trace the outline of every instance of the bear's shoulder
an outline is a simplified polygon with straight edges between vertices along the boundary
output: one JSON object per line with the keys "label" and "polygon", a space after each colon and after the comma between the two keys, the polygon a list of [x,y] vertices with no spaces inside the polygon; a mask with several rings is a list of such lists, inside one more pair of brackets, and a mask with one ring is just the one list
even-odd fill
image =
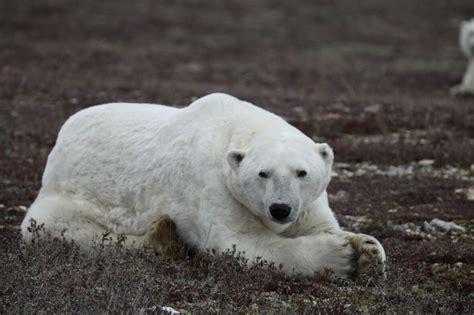
{"label": "bear's shoulder", "polygon": [[285,123],[283,119],[276,115],[266,110],[255,105],[224,93],[214,93],[203,97],[195,101],[188,106],[186,110],[194,115],[199,115],[213,119],[213,120],[223,118],[228,121],[238,121],[244,124],[248,123],[252,124],[256,122],[263,124],[270,121],[272,122]]}
{"label": "bear's shoulder", "polygon": [[241,112],[254,112],[252,113],[260,112],[260,114],[273,115],[269,112],[255,105],[245,101],[243,101],[233,96],[223,93],[213,93],[200,98],[189,105],[187,108],[201,111],[216,112],[228,112],[234,114]]}

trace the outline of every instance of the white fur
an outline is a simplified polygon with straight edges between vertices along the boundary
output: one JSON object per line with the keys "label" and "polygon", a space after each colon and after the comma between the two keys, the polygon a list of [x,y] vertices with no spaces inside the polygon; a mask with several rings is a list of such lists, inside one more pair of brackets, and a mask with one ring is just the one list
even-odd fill
{"label": "white fur", "polygon": [[463,21],[460,28],[459,41],[460,47],[462,51],[468,59],[468,65],[461,84],[452,88],[451,92],[455,95],[460,94],[474,94],[474,19],[467,21]]}
{"label": "white fur", "polygon": [[[224,94],[211,94],[180,110],[160,105],[115,103],[90,107],[72,116],[62,127],[55,146],[48,158],[41,189],[22,224],[22,233],[26,240],[32,238],[28,228],[32,217],[54,236],[62,235],[88,247],[96,235],[108,230],[114,235],[125,234],[130,246],[143,246],[152,223],[157,217],[166,214],[176,223],[178,234],[188,244],[200,250],[211,249],[220,252],[234,245],[249,258],[260,257],[284,266],[284,271],[310,274],[331,267],[338,275],[345,275],[352,270],[351,260],[356,249],[349,241],[354,238],[366,239],[371,237],[348,233],[341,230],[329,206],[325,190],[330,178],[333,153],[328,144],[317,144],[279,117],[249,103]],[[278,223],[273,220],[269,210],[271,203],[286,203],[292,208],[288,222]],[[379,243],[375,241],[378,245],[378,259],[384,263],[385,255]],[[298,177],[296,171],[307,171],[306,177]],[[266,171],[268,178],[258,177],[260,171]]]}

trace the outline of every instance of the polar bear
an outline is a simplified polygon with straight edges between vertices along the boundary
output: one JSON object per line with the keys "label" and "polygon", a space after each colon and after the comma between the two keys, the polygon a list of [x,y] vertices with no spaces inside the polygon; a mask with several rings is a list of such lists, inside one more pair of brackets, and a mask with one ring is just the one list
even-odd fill
{"label": "polar bear", "polygon": [[461,22],[460,32],[459,37],[459,41],[460,47],[462,51],[468,59],[468,65],[461,84],[453,87],[451,90],[451,95],[474,95],[474,19],[469,20]]}
{"label": "polar bear", "polygon": [[43,226],[49,234],[71,239],[87,248],[92,245],[96,236],[108,231],[110,236],[125,235],[127,246],[144,247],[151,241],[150,234],[157,234],[155,221],[166,216],[175,225],[178,236],[186,244],[200,251],[222,252],[232,247],[253,261],[257,256],[281,266],[284,272],[309,276],[330,267],[337,276],[346,277],[370,269],[378,276],[384,276],[385,254],[382,245],[371,236],[342,231],[328,203],[326,188],[330,180],[333,154],[328,144],[315,142],[277,116],[254,105],[231,96],[217,93],[206,96],[181,109],[160,105],[119,103],[94,106],[81,111],[69,118],[60,131],[56,144],[48,158],[40,192],[28,211],[21,227],[23,236],[27,241],[33,237],[29,226],[32,219]]}

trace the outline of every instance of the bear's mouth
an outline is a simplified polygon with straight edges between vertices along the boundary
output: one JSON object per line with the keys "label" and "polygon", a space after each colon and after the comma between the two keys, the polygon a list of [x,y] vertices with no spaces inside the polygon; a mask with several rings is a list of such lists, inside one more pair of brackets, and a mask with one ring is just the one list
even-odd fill
{"label": "bear's mouth", "polygon": [[271,219],[273,222],[283,225],[291,222],[295,220],[293,219],[287,219],[281,220]]}
{"label": "bear's mouth", "polygon": [[292,211],[288,217],[280,219],[278,219],[274,217],[269,213],[268,217],[272,222],[283,225],[286,224],[293,222],[296,218],[296,216],[293,211]]}

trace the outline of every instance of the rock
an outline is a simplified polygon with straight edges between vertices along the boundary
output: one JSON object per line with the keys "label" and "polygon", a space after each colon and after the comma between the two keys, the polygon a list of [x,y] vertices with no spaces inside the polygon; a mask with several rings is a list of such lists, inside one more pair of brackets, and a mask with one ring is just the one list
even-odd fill
{"label": "rock", "polygon": [[356,176],[362,176],[366,174],[367,172],[366,170],[362,169],[357,169],[355,173]]}
{"label": "rock", "polygon": [[[379,175],[393,177],[410,177],[416,175],[421,175],[439,178],[454,178],[462,180],[471,181],[474,179],[474,173],[467,168],[457,168],[452,166],[434,167],[435,160],[423,159],[420,161],[402,165],[395,165],[381,166],[367,162],[359,163],[334,163],[334,171],[337,175],[337,177],[344,178],[356,176],[366,176]],[[465,193],[469,193],[467,189]],[[470,193],[472,197],[473,192]]]}
{"label": "rock", "polygon": [[474,200],[474,188],[468,188],[466,192],[466,196],[468,200]]}
{"label": "rock", "polygon": [[198,62],[190,62],[186,64],[182,67],[189,71],[194,73],[198,73],[202,71],[204,68],[202,64]]}
{"label": "rock", "polygon": [[354,165],[352,165],[349,163],[335,163],[335,168],[339,169],[352,170],[356,168],[358,167]]}
{"label": "rock", "polygon": [[435,263],[431,265],[431,270],[433,274],[438,274],[447,270],[448,266],[445,264]]}
{"label": "rock", "polygon": [[426,167],[426,166],[430,166],[434,164],[435,162],[434,160],[430,159],[423,159],[419,161],[418,160],[418,165]]}
{"label": "rock", "polygon": [[371,224],[373,221],[372,219],[368,218],[365,216],[360,216],[344,215],[341,219],[341,223],[345,226],[356,232],[360,231],[360,229]]}
{"label": "rock", "polygon": [[338,201],[347,200],[349,197],[350,196],[348,192],[343,190],[338,190],[336,194],[332,195],[330,195],[330,198],[335,201]]}
{"label": "rock", "polygon": [[[20,206],[15,206],[7,208],[8,211],[12,213],[19,212],[19,213],[23,213],[27,212],[27,207],[22,205],[18,205]],[[1,206],[0,209],[2,208]]]}
{"label": "rock", "polygon": [[469,188],[457,189],[455,191],[456,194],[464,194],[466,196],[467,200],[474,200],[474,188],[472,187]]}
{"label": "rock", "polygon": [[415,231],[417,232],[421,230],[421,227],[412,222],[411,222],[404,224],[406,225],[408,230]]}
{"label": "rock", "polygon": [[17,207],[18,210],[22,212],[27,212],[27,207],[25,206],[21,205]]}
{"label": "rock", "polygon": [[456,224],[453,222],[449,222],[435,218],[431,220],[430,224],[440,228],[446,231],[450,231],[465,232],[466,230],[465,228],[461,226]]}
{"label": "rock", "polygon": [[364,109],[365,112],[370,113],[377,113],[381,111],[382,107],[382,105],[380,104],[375,104],[367,106]]}
{"label": "rock", "polygon": [[171,307],[167,306],[165,306],[161,307],[161,309],[162,311],[167,313],[170,314],[180,314],[180,312]]}
{"label": "rock", "polygon": [[454,267],[459,268],[460,268],[464,265],[463,264],[462,262],[458,262],[454,264]]}
{"label": "rock", "polygon": [[379,171],[378,173],[382,175],[385,175],[391,177],[399,177],[403,176],[412,175],[414,174],[413,167],[411,166],[406,167],[402,166],[389,166],[387,170],[385,171]]}
{"label": "rock", "polygon": [[408,222],[410,223],[398,224],[393,224],[389,223],[388,227],[393,230],[401,233],[407,236],[412,237],[417,237],[428,240],[431,240],[435,237],[430,233],[432,232],[427,233],[426,229],[425,231],[423,227],[412,222]]}
{"label": "rock", "polygon": [[162,306],[152,305],[154,306],[139,309],[139,314],[145,314],[149,312],[154,312],[162,314],[181,314],[182,312],[175,309],[171,307],[167,306]]}
{"label": "rock", "polygon": [[434,233],[436,231],[434,227],[429,223],[425,221],[426,222],[424,222],[422,227],[423,231],[430,233]]}
{"label": "rock", "polygon": [[393,224],[389,226],[392,230],[404,233],[407,232],[407,228],[403,225],[397,224]]}
{"label": "rock", "polygon": [[340,111],[346,113],[350,113],[351,111],[350,107],[345,105],[346,104],[340,103],[334,103],[329,106],[335,110]]}
{"label": "rock", "polygon": [[293,109],[293,111],[298,117],[301,122],[306,122],[309,120],[309,116],[308,113],[304,107],[300,106],[295,106]]}

